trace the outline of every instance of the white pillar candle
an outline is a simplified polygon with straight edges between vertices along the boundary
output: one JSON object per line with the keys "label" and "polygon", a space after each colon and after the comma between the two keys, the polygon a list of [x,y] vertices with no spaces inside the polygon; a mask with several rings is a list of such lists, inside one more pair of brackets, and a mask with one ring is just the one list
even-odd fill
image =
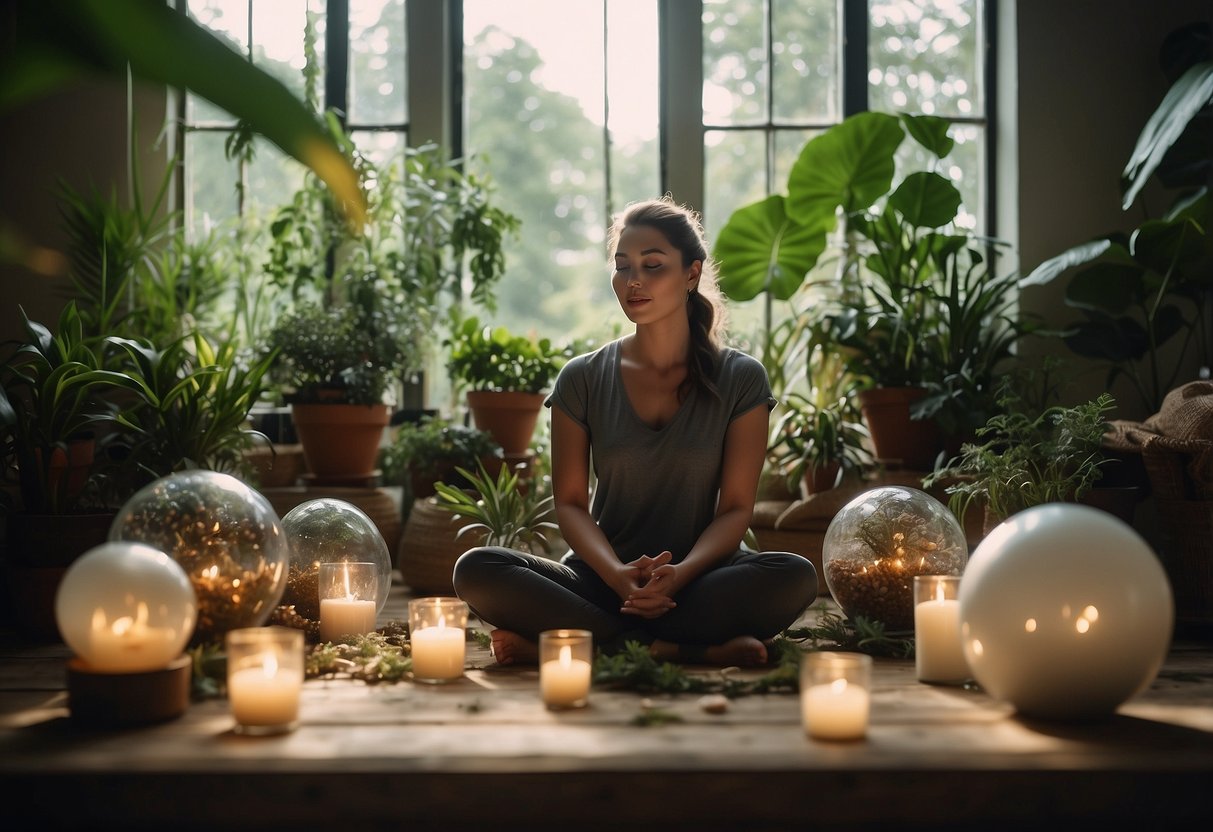
{"label": "white pillar candle", "polygon": [[830,740],[850,740],[861,739],[866,735],[870,708],[868,691],[861,686],[849,683],[841,678],[827,684],[813,685],[802,693],[803,724],[807,733],[812,738]]}
{"label": "white pillar candle", "polygon": [[581,659],[573,659],[571,646],[565,645],[560,648],[559,659],[546,661],[541,665],[540,674],[541,698],[546,705],[554,707],[573,707],[582,704],[587,698],[591,681],[591,664]]}
{"label": "white pillar candle", "polygon": [[463,628],[445,626],[445,622],[440,620],[438,625],[416,630],[411,633],[412,662],[414,678],[427,681],[444,681],[462,677],[465,663],[466,641]]}
{"label": "white pillar candle", "polygon": [[915,605],[914,609],[916,674],[919,681],[946,684],[961,684],[969,678],[970,672],[964,655],[960,624],[960,604],[957,598],[960,580],[959,576],[916,576],[914,580]]}
{"label": "white pillar candle", "polygon": [[302,684],[302,674],[287,668],[281,668],[274,653],[268,653],[261,664],[234,671],[228,677],[228,695],[234,718],[239,725],[250,728],[274,728],[294,725],[298,719]]}
{"label": "white pillar candle", "polygon": [[108,622],[104,609],[94,609],[88,636],[88,665],[92,670],[108,673],[121,673],[145,671],[167,665],[180,652],[181,633],[174,628],[149,626],[147,604],[140,602],[135,616],[122,616]]}
{"label": "white pillar candle", "polygon": [[375,629],[377,604],[375,600],[360,600],[356,598],[325,598],[320,601],[320,641],[332,641],[343,635],[369,633]]}

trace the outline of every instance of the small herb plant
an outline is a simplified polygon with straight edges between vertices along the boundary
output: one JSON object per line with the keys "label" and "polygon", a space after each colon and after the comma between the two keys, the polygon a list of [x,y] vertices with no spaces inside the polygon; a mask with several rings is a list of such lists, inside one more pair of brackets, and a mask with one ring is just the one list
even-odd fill
{"label": "small herb plant", "polygon": [[512,333],[505,327],[492,327],[485,325],[473,315],[455,324],[446,343],[448,351],[448,368],[453,380],[471,390],[528,392],[539,393],[546,391],[563,362],[564,353],[552,345],[550,339],[531,338]]}
{"label": "small herb plant", "polygon": [[1114,399],[1108,392],[1077,406],[1051,406],[1034,415],[1025,408],[1021,398],[1005,384],[998,402],[1002,410],[977,431],[978,442],[962,444],[960,455],[924,479],[924,488],[946,481],[950,508],[963,525],[965,514],[973,502],[984,503],[991,518],[1002,520],[1025,508],[1050,502],[1078,500],[1102,477],[1102,467],[1109,461],[1101,449],[1101,440],[1108,427],[1104,416],[1115,407]]}
{"label": "small herb plant", "polygon": [[459,530],[457,537],[475,530],[486,532],[483,545],[511,548],[529,547],[538,542],[546,550],[548,543],[546,532],[558,530],[557,524],[548,518],[554,517],[553,498],[538,487],[541,483],[533,481],[521,486],[519,474],[502,464],[495,478],[489,474],[482,463],[478,462],[478,474],[462,467],[456,470],[471,483],[471,489],[465,490],[440,482],[435,485],[439,505],[457,516],[470,521]]}
{"label": "small herb plant", "polygon": [[485,458],[501,458],[502,449],[488,432],[437,417],[426,417],[419,423],[407,423],[400,426],[391,441],[381,452],[381,467],[385,481],[401,485],[409,485],[414,498],[430,496],[434,493],[434,483],[442,481],[454,486],[472,487],[456,470],[460,467],[473,470]]}

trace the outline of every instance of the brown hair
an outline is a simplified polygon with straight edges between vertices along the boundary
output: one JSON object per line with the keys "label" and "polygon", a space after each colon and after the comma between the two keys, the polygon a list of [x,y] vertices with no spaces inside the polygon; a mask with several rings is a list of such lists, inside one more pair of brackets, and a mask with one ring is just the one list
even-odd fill
{"label": "brown hair", "polygon": [[629,226],[647,226],[660,231],[681,254],[684,269],[697,260],[702,264],[697,287],[688,294],[686,307],[690,326],[690,347],[687,365],[687,376],[678,392],[683,398],[693,386],[719,397],[715,379],[725,321],[725,311],[717,284],[716,265],[709,255],[700,217],[696,211],[676,203],[667,194],[664,198],[632,203],[616,216],[610,235],[610,253],[615,253],[622,232]]}

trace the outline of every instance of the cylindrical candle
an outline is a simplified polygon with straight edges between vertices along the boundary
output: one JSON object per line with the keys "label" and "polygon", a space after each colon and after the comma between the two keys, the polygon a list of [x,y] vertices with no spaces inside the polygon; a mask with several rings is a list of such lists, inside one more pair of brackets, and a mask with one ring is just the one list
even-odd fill
{"label": "cylindrical candle", "polygon": [[466,603],[456,598],[436,597],[415,599],[409,602],[410,642],[414,681],[435,684],[448,682],[463,676],[466,653],[466,629],[468,610]]}
{"label": "cylindrical candle", "polygon": [[803,727],[810,738],[821,740],[857,740],[866,737],[870,710],[869,690],[872,659],[867,654],[822,651],[807,653],[803,658],[801,669],[801,696]]}
{"label": "cylindrical candle", "polygon": [[91,627],[87,634],[91,667],[107,672],[139,672],[163,664],[181,653],[181,632],[173,628],[148,625],[148,604],[139,601],[136,616],[122,616],[110,621],[103,610],[97,607],[91,617]]}
{"label": "cylindrical candle", "polygon": [[960,607],[958,597],[960,577],[943,575],[919,575],[914,578],[915,657],[917,678],[924,682],[947,684],[962,684],[970,678],[970,672],[964,655],[960,624]]}
{"label": "cylindrical candle", "polygon": [[560,629],[540,632],[539,641],[540,677],[541,698],[548,707],[554,709],[583,707],[587,705],[592,673],[592,633],[587,630]]}
{"label": "cylindrical candle", "polygon": [[332,641],[344,635],[369,633],[374,630],[376,621],[379,572],[378,564],[366,562],[341,562],[320,563],[318,585],[320,613],[320,640]]}
{"label": "cylindrical candle", "polygon": [[261,627],[232,630],[226,636],[228,673],[228,696],[238,732],[257,735],[280,733],[292,730],[298,725],[301,693],[304,675],[304,640],[302,631],[281,627]]}

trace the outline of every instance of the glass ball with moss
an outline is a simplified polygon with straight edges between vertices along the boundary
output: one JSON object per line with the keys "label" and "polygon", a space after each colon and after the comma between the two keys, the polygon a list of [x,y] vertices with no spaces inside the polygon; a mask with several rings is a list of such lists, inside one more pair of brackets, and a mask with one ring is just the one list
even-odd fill
{"label": "glass ball with moss", "polygon": [[386,542],[372,519],[354,504],[335,498],[321,498],[304,502],[291,510],[282,518],[282,525],[290,550],[290,564],[287,585],[280,603],[294,606],[299,615],[311,620],[319,620],[319,574],[322,563],[375,563],[377,570],[376,611],[381,612],[387,600],[390,589],[392,563]]}
{"label": "glass ball with moss", "polygon": [[968,558],[968,547],[963,528],[946,505],[919,489],[903,486],[884,486],[861,493],[845,505],[830,522],[823,541],[822,558],[827,588],[847,618],[881,622],[889,632],[913,630],[913,578],[918,575],[961,575]]}
{"label": "glass ball with moss", "polygon": [[470,484],[457,469],[475,471],[480,463],[490,470],[496,470],[503,455],[502,448],[488,432],[438,416],[426,416],[416,423],[406,423],[399,426],[381,453],[380,465],[385,483],[403,486],[411,499],[421,499],[435,495],[435,483],[442,482],[460,488],[469,488]]}
{"label": "glass ball with moss", "polygon": [[197,596],[197,619],[192,644],[219,644],[229,630],[263,625],[280,600],[286,585],[289,550],[279,517],[267,499],[236,477],[214,471],[190,470],[159,478],[138,491],[120,509],[111,526],[108,540],[144,543],[168,554],[185,570]]}

